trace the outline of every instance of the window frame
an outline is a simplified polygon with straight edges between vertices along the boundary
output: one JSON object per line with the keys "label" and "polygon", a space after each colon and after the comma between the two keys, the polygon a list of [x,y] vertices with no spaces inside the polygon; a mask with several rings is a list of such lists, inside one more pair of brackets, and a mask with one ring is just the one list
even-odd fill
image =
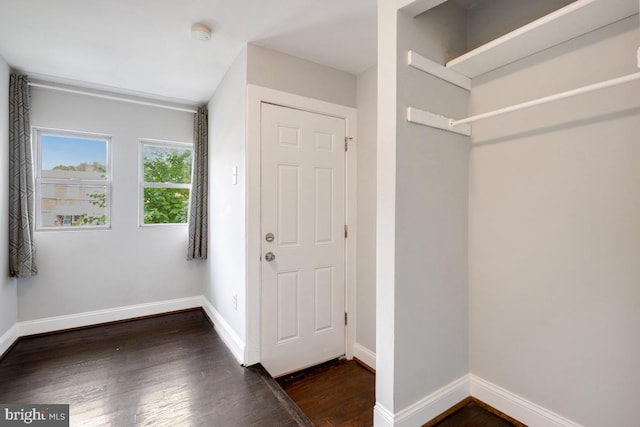
{"label": "window frame", "polygon": [[[35,231],[43,232],[111,230],[112,186],[113,177],[112,168],[112,136],[106,134],[72,130],[41,127],[32,127],[32,147],[35,146],[34,166],[35,172],[35,187],[34,191],[35,205]],[[104,141],[106,145],[106,163],[105,168],[106,180],[97,180],[70,178],[46,178],[42,176],[42,135],[49,135],[70,138]],[[106,196],[105,201],[105,225],[60,226],[43,226],[42,221],[42,184],[81,185],[96,187],[104,187]]]}
{"label": "window frame", "polygon": [[[145,188],[165,188],[188,189],[189,193],[189,202],[192,194],[193,171],[194,159],[194,146],[192,142],[187,142],[164,140],[145,138],[140,138],[138,147],[139,157],[138,163],[139,167],[139,171],[138,175],[139,179],[138,214],[138,224],[140,228],[177,227],[186,227],[188,223],[189,212],[190,208],[190,201],[188,204],[187,221],[183,223],[169,223],[145,224],[144,219],[145,208],[144,201],[144,192]],[[180,149],[187,149],[191,150],[191,175],[189,184],[169,183],[163,183],[145,182],[144,178],[145,174],[144,165],[144,146],[149,146]]]}

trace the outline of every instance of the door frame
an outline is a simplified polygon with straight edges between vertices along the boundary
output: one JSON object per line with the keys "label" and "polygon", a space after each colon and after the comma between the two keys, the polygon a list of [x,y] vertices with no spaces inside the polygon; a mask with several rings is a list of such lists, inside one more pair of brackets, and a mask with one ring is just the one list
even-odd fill
{"label": "door frame", "polygon": [[348,226],[348,236],[345,247],[345,308],[349,319],[345,334],[345,350],[347,358],[352,359],[355,340],[356,320],[356,242],[357,230],[356,217],[357,137],[356,108],[344,106],[260,86],[247,84],[246,157],[246,313],[245,348],[244,361],[247,366],[261,361],[261,252],[262,248],[261,229],[261,103],[265,102],[296,109],[345,119],[347,137],[351,138],[345,160],[345,219]]}

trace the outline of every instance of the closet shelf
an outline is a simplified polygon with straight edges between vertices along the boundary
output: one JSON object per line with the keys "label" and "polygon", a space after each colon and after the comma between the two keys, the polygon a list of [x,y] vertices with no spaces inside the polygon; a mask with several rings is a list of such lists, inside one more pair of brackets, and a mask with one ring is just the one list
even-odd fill
{"label": "closet shelf", "polygon": [[570,4],[473,50],[448,62],[445,66],[469,78],[473,78],[548,48],[638,13],[638,0],[578,0]]}

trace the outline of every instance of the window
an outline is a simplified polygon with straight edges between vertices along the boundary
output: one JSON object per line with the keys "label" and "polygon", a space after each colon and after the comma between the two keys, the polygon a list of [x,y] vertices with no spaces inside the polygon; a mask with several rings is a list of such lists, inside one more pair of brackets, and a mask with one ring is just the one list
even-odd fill
{"label": "window", "polygon": [[109,154],[110,137],[106,136],[76,132],[40,129],[34,129],[36,148],[36,220],[37,228],[41,230],[66,229],[110,228],[110,190],[111,184]]}
{"label": "window", "polygon": [[189,200],[191,185],[192,161],[192,144],[185,143],[141,140],[141,147],[141,221],[141,225],[164,224],[186,224],[188,219]]}

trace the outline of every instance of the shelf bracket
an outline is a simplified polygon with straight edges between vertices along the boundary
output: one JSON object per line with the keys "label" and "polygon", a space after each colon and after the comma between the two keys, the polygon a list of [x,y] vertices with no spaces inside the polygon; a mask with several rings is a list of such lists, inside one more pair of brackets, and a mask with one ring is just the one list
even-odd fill
{"label": "shelf bracket", "polygon": [[471,79],[455,71],[427,58],[409,49],[407,56],[408,65],[414,68],[424,72],[469,91],[471,90]]}
{"label": "shelf bracket", "polygon": [[419,124],[443,130],[448,131],[467,136],[471,136],[471,127],[469,124],[453,125],[454,120],[450,118],[411,107],[407,107],[407,120],[412,123]]}

